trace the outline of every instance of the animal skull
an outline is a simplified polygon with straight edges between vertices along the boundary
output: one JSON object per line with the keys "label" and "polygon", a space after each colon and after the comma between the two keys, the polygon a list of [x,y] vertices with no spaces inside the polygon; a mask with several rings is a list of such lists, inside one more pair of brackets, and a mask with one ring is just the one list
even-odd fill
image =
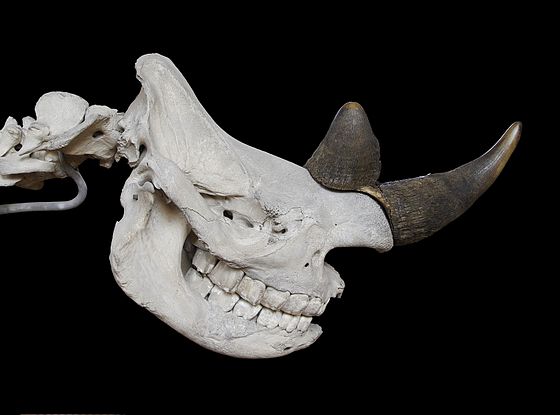
{"label": "animal skull", "polygon": [[[179,71],[170,60],[159,55],[145,55],[135,65],[143,89],[124,115],[102,107],[83,107],[82,113],[93,112],[97,117],[82,117],[65,123],[65,129],[27,146],[26,156],[10,150],[11,163],[0,161],[0,184],[10,185],[25,177],[14,166],[47,154],[50,170],[59,177],[71,174],[85,155],[105,161],[126,157],[133,168],[120,196],[125,215],[115,226],[110,258],[114,276],[127,295],[188,338],[206,348],[235,357],[258,358],[282,356],[310,345],[321,335],[321,327],[311,323],[313,317],[321,315],[331,298],[341,296],[345,285],[336,270],[324,261],[326,254],[335,247],[367,246],[383,253],[395,245],[414,242],[432,234],[464,212],[492,184],[518,142],[521,125],[515,123],[489,152],[477,160],[450,172],[379,185],[379,148],[363,109],[353,102],[340,109],[325,139],[304,168],[241,143],[227,134],[210,118]],[[104,147],[91,144],[95,131],[102,131]],[[10,123],[12,141],[22,133]],[[52,155],[57,151],[65,156],[58,159]],[[107,142],[113,143],[113,152],[108,151]]]}

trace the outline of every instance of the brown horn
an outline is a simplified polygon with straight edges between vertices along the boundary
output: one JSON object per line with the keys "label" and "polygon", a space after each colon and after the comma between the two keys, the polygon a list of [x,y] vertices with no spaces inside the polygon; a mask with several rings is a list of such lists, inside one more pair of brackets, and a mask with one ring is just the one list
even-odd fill
{"label": "brown horn", "polygon": [[369,186],[376,183],[381,169],[379,143],[373,132],[367,116],[363,108],[358,103],[348,102],[338,111],[324,139],[304,166],[315,180],[324,186],[330,189],[349,191],[354,191],[362,187]]}
{"label": "brown horn", "polygon": [[381,168],[379,144],[372,130],[365,111],[359,104],[351,102],[344,105],[336,115],[325,137],[305,166],[316,181],[327,188],[335,190],[362,192],[374,198],[383,206],[389,218],[393,230],[394,245],[405,245],[419,241],[433,234],[460,216],[490,187],[501,172],[517,145],[521,132],[521,123],[517,122],[511,125],[496,144],[487,152],[479,158],[451,171],[381,184],[377,183]]}
{"label": "brown horn", "polygon": [[391,222],[395,245],[404,245],[416,242],[431,235],[461,215],[491,186],[502,170],[513,152],[519,140],[521,132],[521,122],[516,122],[510,126],[497,143],[487,152],[477,159],[448,172],[428,175],[421,177],[385,183],[380,185],[382,200]]}

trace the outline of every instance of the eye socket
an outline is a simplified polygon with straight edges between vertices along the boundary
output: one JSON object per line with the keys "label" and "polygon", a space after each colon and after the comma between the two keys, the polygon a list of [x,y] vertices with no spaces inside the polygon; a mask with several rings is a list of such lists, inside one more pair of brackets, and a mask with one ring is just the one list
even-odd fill
{"label": "eye socket", "polygon": [[96,131],[92,134],[92,138],[97,139],[103,136],[105,134],[102,131],[98,130]]}
{"label": "eye socket", "polygon": [[19,151],[22,147],[22,144],[19,143],[15,145],[14,148],[15,151]]}
{"label": "eye socket", "polygon": [[223,212],[223,216],[231,220],[233,220],[233,213],[229,210],[224,210]]}
{"label": "eye socket", "polygon": [[311,264],[307,263],[303,266],[306,268]]}

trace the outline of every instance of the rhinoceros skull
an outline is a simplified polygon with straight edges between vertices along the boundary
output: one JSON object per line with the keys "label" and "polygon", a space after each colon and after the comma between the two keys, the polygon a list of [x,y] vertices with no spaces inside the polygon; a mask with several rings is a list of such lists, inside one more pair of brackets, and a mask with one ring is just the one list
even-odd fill
{"label": "rhinoceros skull", "polygon": [[476,160],[449,172],[383,184],[377,183],[380,171],[379,147],[363,109],[356,102],[343,105],[322,142],[304,168],[248,146],[227,135],[206,112],[172,61],[157,54],[140,57],[135,67],[143,89],[124,115],[101,106],[88,106],[81,98],[65,93],[47,93],[36,106],[37,120],[27,119],[22,127],[9,118],[0,138],[0,184],[37,188],[47,178],[70,176],[77,181],[81,190],[75,201],[0,206],[0,213],[45,209],[72,208],[84,198],[85,186],[75,168],[84,158],[95,157],[108,167],[114,159],[126,157],[133,170],[120,195],[125,216],[115,226],[110,257],[115,279],[128,296],[189,339],[213,351],[237,357],[256,358],[281,356],[311,345],[321,334],[321,328],[311,320],[322,314],[330,299],[340,297],[345,285],[337,271],[324,261],[327,253],[335,247],[367,246],[381,252],[428,237],[464,212],[492,184],[514,150],[520,135],[520,123],[512,125],[493,148]]}

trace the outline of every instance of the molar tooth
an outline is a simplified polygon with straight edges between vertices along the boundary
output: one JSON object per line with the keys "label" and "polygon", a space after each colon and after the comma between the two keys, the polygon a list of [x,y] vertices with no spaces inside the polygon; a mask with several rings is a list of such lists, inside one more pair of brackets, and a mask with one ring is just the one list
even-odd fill
{"label": "molar tooth", "polygon": [[275,328],[278,324],[283,314],[279,311],[273,311],[267,308],[263,307],[257,319],[257,323],[267,327],[268,328]]}
{"label": "molar tooth", "polygon": [[301,316],[297,326],[297,331],[301,332],[305,332],[309,327],[311,323],[312,319],[311,317]]}
{"label": "molar tooth", "polygon": [[250,320],[256,316],[262,308],[260,304],[255,306],[244,300],[240,299],[236,304],[233,310],[233,312],[236,316],[241,317],[247,320]]}
{"label": "molar tooth", "polygon": [[275,289],[271,287],[267,287],[261,302],[263,305],[273,310],[280,308],[288,299],[290,295],[290,293],[286,291],[280,291]]}
{"label": "molar tooth", "polygon": [[300,315],[301,313],[309,303],[309,297],[305,294],[292,294],[288,299],[285,304],[282,305],[281,310],[287,313],[294,315]]}
{"label": "molar tooth", "polygon": [[244,299],[253,305],[258,304],[264,293],[266,288],[265,284],[260,281],[251,278],[247,276],[244,276],[237,288],[237,293]]}
{"label": "molar tooth", "polygon": [[218,259],[208,252],[198,248],[193,258],[192,263],[193,267],[201,273],[206,274],[210,273],[216,264]]}
{"label": "molar tooth", "polygon": [[220,261],[212,270],[208,276],[212,282],[220,286],[224,291],[228,292],[232,292],[241,280],[244,274],[242,270],[230,268],[225,262]]}
{"label": "molar tooth", "polygon": [[318,297],[312,297],[309,302],[308,304],[302,312],[303,315],[309,316],[313,316],[318,315],[319,310],[321,309],[322,303],[321,299]]}
{"label": "molar tooth", "polygon": [[294,316],[283,312],[279,323],[279,327],[285,330],[289,333],[296,329],[298,325],[300,318],[299,316]]}
{"label": "molar tooth", "polygon": [[211,291],[208,301],[213,304],[221,308],[225,312],[232,310],[239,299],[239,296],[236,294],[231,294],[226,292],[217,286],[214,286]]}
{"label": "molar tooth", "polygon": [[214,286],[214,285],[208,278],[203,276],[197,271],[193,268],[189,268],[189,269],[185,275],[186,280],[189,282],[190,286],[204,298],[208,295]]}

